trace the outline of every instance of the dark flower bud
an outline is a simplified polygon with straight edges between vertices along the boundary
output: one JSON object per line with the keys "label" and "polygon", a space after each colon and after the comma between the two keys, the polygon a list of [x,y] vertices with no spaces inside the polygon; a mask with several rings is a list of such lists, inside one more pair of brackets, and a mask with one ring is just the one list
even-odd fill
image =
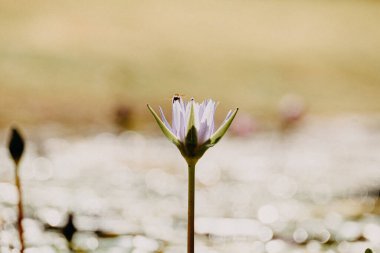
{"label": "dark flower bud", "polygon": [[69,244],[71,242],[73,237],[77,230],[74,224],[74,215],[71,213],[69,213],[66,225],[63,227],[62,232],[62,233],[66,239]]}
{"label": "dark flower bud", "polygon": [[23,154],[24,149],[25,145],[23,137],[21,135],[17,129],[18,128],[13,127],[11,131],[11,133],[8,148],[9,146],[9,151],[12,158],[16,164],[18,164]]}

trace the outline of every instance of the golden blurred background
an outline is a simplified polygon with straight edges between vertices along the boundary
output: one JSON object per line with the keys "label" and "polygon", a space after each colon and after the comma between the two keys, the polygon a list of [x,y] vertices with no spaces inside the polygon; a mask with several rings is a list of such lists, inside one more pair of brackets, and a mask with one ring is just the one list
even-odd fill
{"label": "golden blurred background", "polygon": [[157,109],[160,104],[170,119],[171,96],[176,93],[199,100],[210,98],[220,102],[217,112],[216,127],[230,108],[240,107],[239,112],[228,134],[218,146],[211,149],[197,165],[196,182],[196,252],[209,253],[251,252],[260,253],[359,253],[370,247],[380,252],[380,28],[380,0],[318,0],[188,1],[70,0],[64,1],[0,1],[0,252],[13,253],[19,249],[16,224],[18,196],[14,184],[14,165],[10,159],[7,144],[10,125],[17,124],[26,142],[26,151],[20,164],[25,210],[25,237],[29,253],[78,252],[111,253],[174,253],[183,252],[186,247],[187,174],[185,162],[176,148],[159,135],[159,129],[146,108],[147,102]]}
{"label": "golden blurred background", "polygon": [[321,115],[333,115],[349,112],[369,114],[378,113],[380,109],[380,28],[380,1],[304,1],[300,0],[280,1],[168,1],[38,1],[0,1],[0,126],[7,126],[12,122],[31,125],[54,122],[77,126],[85,124],[107,124],[113,121],[118,110],[134,111],[133,125],[138,127],[150,119],[145,106],[149,103],[156,105],[168,105],[172,94],[177,93],[200,99],[211,97],[222,102],[220,111],[237,105],[244,112],[269,120],[276,118],[278,101],[286,94],[295,94],[303,99],[310,113]]}

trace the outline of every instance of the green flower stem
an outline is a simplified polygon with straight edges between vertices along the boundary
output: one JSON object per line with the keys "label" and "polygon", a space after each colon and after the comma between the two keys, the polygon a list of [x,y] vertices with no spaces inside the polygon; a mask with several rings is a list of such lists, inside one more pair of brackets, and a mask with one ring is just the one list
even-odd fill
{"label": "green flower stem", "polygon": [[19,170],[19,166],[17,162],[15,165],[16,166],[15,171],[15,182],[19,197],[18,206],[18,215],[17,224],[19,237],[20,243],[20,253],[23,253],[25,248],[24,240],[23,235],[24,233],[22,223],[23,217],[24,219],[22,200],[22,189],[20,179]]}
{"label": "green flower stem", "polygon": [[194,213],[195,207],[195,164],[189,162],[188,167],[188,176],[189,174],[188,183],[188,224],[187,245],[187,253],[194,253],[194,217],[195,211]]}

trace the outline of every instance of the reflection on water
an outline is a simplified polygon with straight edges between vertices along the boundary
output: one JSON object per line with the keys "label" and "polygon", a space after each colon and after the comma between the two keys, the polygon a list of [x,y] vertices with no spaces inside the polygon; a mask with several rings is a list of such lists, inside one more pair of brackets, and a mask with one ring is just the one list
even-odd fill
{"label": "reflection on water", "polygon": [[[266,252],[270,253],[291,252],[313,252],[344,253],[363,252],[366,247],[380,248],[380,228],[378,194],[380,187],[380,131],[362,123],[348,119],[310,122],[297,132],[282,135],[277,133],[261,133],[251,138],[227,138],[206,154],[199,163],[197,170],[196,221],[196,252]],[[72,237],[72,248],[77,251],[106,252],[184,252],[186,243],[187,183],[186,165],[176,149],[164,139],[149,137],[133,132],[119,134],[103,133],[85,137],[50,138],[29,143],[26,156],[22,163],[22,176],[25,188],[26,218],[24,222],[28,252],[67,252],[69,247],[61,230],[67,223],[69,213],[73,213],[73,224],[78,232]],[[13,169],[6,150],[3,146],[0,150],[0,234],[1,252],[18,252],[17,232],[15,228],[17,195],[13,183]]]}

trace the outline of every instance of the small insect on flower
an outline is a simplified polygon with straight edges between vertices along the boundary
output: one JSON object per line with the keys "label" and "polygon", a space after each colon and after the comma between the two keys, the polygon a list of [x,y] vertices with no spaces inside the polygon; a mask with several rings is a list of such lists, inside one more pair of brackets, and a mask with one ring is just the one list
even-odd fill
{"label": "small insect on flower", "polygon": [[184,98],[186,95],[184,94],[175,93],[170,99],[173,104],[174,102]]}
{"label": "small insect on flower", "polygon": [[193,98],[185,102],[181,95],[175,94],[172,99],[172,124],[170,125],[165,116],[161,107],[160,108],[161,119],[157,114],[148,104],[148,107],[166,137],[176,145],[186,160],[196,162],[204,153],[207,149],[213,146],[221,139],[228,129],[237,113],[238,109],[230,111],[220,127],[215,132],[214,120],[214,116],[217,104],[212,99],[208,99],[198,104]]}

